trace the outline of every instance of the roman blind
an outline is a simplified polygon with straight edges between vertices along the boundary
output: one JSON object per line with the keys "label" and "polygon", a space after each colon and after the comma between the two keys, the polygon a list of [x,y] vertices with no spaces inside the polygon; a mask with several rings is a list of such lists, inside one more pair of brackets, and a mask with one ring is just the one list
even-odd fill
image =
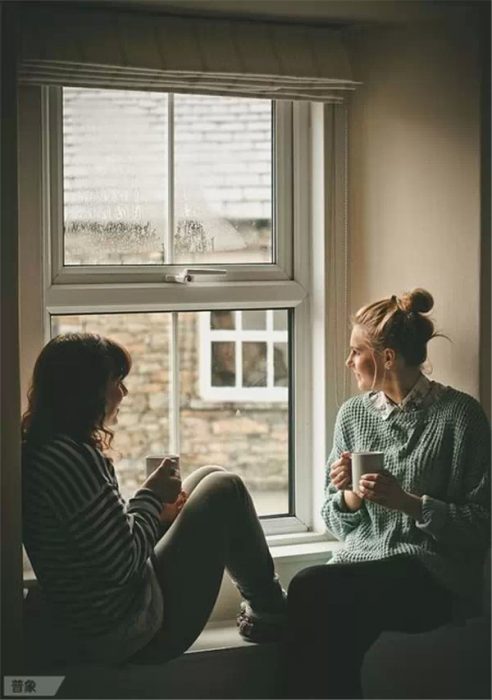
{"label": "roman blind", "polygon": [[22,3],[21,8],[21,23],[18,76],[22,83],[165,91],[283,99],[341,102],[345,94],[357,85],[352,79],[349,62],[340,31],[333,28],[239,20],[202,18],[109,8],[75,5]]}

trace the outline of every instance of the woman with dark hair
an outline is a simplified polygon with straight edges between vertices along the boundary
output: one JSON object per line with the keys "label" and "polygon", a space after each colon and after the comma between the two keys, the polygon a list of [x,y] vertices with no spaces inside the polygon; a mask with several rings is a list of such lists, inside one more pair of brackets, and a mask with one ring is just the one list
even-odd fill
{"label": "woman with dark hair", "polygon": [[[298,698],[361,698],[360,671],[365,652],[383,630],[417,632],[432,629],[450,620],[457,605],[462,611],[478,591],[490,527],[490,428],[480,404],[471,396],[428,379],[420,370],[427,357],[427,342],[436,335],[432,321],[427,316],[433,305],[432,296],[426,290],[416,289],[399,297],[393,296],[365,306],[354,315],[347,367],[352,370],[362,394],[345,401],[337,416],[333,446],[326,470],[326,498],[321,512],[327,526],[344,544],[325,566],[311,567],[299,573],[290,583],[288,597],[288,696]],[[384,453],[384,470],[363,474],[359,482],[351,484],[352,453],[368,451]]]}
{"label": "woman with dark hair", "polygon": [[238,624],[241,635],[252,641],[263,641],[280,635],[285,617],[285,595],[275,574],[273,562],[249,493],[239,477],[217,466],[200,467],[182,483],[175,461],[166,458],[126,504],[121,495],[112,461],[108,456],[120,403],[128,392],[123,382],[132,365],[128,351],[110,339],[90,334],[68,334],[55,337],[44,347],[35,364],[27,409],[22,421],[23,451],[23,541],[53,620],[63,640],[79,658],[117,662],[132,658],[136,661],[164,661],[182,653],[194,642],[206,623],[214,605],[226,567],[243,598]]}

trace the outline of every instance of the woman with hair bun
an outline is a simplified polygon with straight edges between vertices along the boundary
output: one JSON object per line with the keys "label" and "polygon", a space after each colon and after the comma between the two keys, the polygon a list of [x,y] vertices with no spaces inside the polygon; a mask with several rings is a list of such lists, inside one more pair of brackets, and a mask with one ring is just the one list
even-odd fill
{"label": "woman with hair bun", "polygon": [[[420,633],[450,621],[457,610],[466,611],[478,592],[490,533],[490,427],[480,404],[470,395],[428,379],[421,371],[427,356],[427,342],[437,335],[428,314],[433,307],[433,298],[427,290],[416,289],[399,297],[393,295],[360,308],[352,319],[350,351],[345,365],[353,372],[361,394],[344,402],[337,416],[333,447],[327,463],[325,501],[321,511],[326,525],[344,544],[325,566],[312,567],[300,572],[291,582],[288,594],[288,697],[302,698],[362,698],[360,671],[365,652],[384,629]],[[363,474],[359,482],[351,484],[351,454],[366,451],[384,452],[384,471]]]}

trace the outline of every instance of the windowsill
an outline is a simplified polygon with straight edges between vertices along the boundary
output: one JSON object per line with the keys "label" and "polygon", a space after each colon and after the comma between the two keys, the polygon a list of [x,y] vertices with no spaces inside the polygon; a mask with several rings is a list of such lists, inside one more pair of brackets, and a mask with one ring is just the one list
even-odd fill
{"label": "windowsill", "polygon": [[313,533],[306,533],[306,537],[303,541],[300,536],[293,541],[282,543],[275,544],[273,541],[274,537],[268,539],[271,553],[275,562],[289,561],[316,558],[321,556],[328,560],[333,552],[337,551],[343,547],[343,543],[336,540],[329,540]]}
{"label": "windowsill", "polygon": [[305,545],[308,551],[310,545],[314,546],[313,551],[317,551],[318,547],[313,545],[320,545],[324,544],[329,550],[335,549],[342,544],[339,540],[333,539],[325,532],[305,532],[297,532],[277,534],[267,535],[266,539],[273,555],[273,552],[280,554],[283,547],[287,547],[301,545]]}

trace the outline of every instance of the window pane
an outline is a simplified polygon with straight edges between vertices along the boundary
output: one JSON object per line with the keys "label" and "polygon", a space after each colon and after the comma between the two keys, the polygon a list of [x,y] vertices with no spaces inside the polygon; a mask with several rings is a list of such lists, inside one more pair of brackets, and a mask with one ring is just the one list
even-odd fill
{"label": "window pane", "polygon": [[[251,398],[247,402],[235,400],[236,394],[247,389],[231,386],[222,390],[230,395],[222,400],[211,400],[201,396],[198,368],[209,377],[211,371],[201,364],[207,356],[204,350],[204,340],[199,331],[202,312],[185,312],[178,315],[180,371],[180,406],[181,468],[184,476],[194,469],[205,464],[217,464],[240,475],[248,486],[258,511],[261,515],[287,514],[289,509],[288,496],[289,462],[289,410],[288,393],[283,401]],[[266,343],[252,344],[263,346],[262,351],[265,357]],[[206,315],[202,327],[207,328],[209,321]],[[234,343],[223,343],[231,348]],[[212,347],[221,343],[212,342]],[[268,393],[272,389],[261,390]],[[253,393],[259,389],[252,388]]]}
{"label": "window pane", "polygon": [[243,387],[263,387],[267,386],[267,344],[263,342],[242,342]]}
{"label": "window pane", "polygon": [[288,312],[284,310],[273,310],[273,330],[288,330]]}
{"label": "window pane", "polygon": [[225,263],[273,262],[272,227],[272,101],[256,99],[189,95],[175,95],[175,261],[182,263],[202,262]]}
{"label": "window pane", "polygon": [[[219,355],[222,362],[222,391],[232,392],[226,400],[212,401],[201,397],[200,377],[203,348],[199,329],[202,313],[208,326],[209,313],[182,312],[178,314],[178,346],[180,403],[179,408],[180,452],[183,477],[204,464],[218,464],[241,475],[252,493],[258,512],[263,515],[286,514],[289,509],[288,489],[289,467],[289,405],[287,392],[283,401],[250,398],[246,403],[234,401],[234,392],[249,390],[243,387],[235,387],[235,342],[212,342],[208,362],[213,365]],[[52,316],[52,335],[62,332],[94,332],[110,337],[124,345],[129,351],[133,360],[132,370],[126,380],[129,391],[121,406],[113,444],[116,452],[115,464],[122,493],[128,499],[145,479],[145,456],[167,454],[170,448],[169,415],[170,405],[169,362],[171,355],[170,337],[171,313],[128,313]],[[263,363],[266,359],[267,343],[243,343],[242,347],[252,345]],[[261,392],[276,391],[268,387]]]}
{"label": "window pane", "polygon": [[235,360],[235,344],[232,342],[212,342],[211,347],[211,354],[212,358],[211,367],[211,384],[216,387],[225,386],[234,386],[236,381]]}
{"label": "window pane", "polygon": [[242,311],[241,315],[242,317],[242,326],[243,330],[266,330],[266,311],[260,310],[250,310],[248,311]]}
{"label": "window pane", "polygon": [[165,262],[164,244],[167,226],[167,95],[161,93],[73,88],[63,88],[63,174],[64,196],[64,261],[66,265],[131,264],[152,264]]}
{"label": "window pane", "polygon": [[113,443],[117,456],[114,460],[122,493],[125,498],[130,497],[146,478],[145,457],[151,455],[158,456],[169,452],[169,398],[170,314],[161,313],[115,314],[52,316],[52,336],[66,332],[92,332],[108,337],[122,344],[130,353],[133,361],[132,368],[125,382],[129,393],[121,405]]}
{"label": "window pane", "polygon": [[235,311],[219,310],[217,311],[212,311],[210,315],[210,325],[211,329],[231,330],[235,329]]}
{"label": "window pane", "polygon": [[274,386],[288,386],[288,376],[289,372],[288,367],[288,348],[287,343],[274,343]]}

